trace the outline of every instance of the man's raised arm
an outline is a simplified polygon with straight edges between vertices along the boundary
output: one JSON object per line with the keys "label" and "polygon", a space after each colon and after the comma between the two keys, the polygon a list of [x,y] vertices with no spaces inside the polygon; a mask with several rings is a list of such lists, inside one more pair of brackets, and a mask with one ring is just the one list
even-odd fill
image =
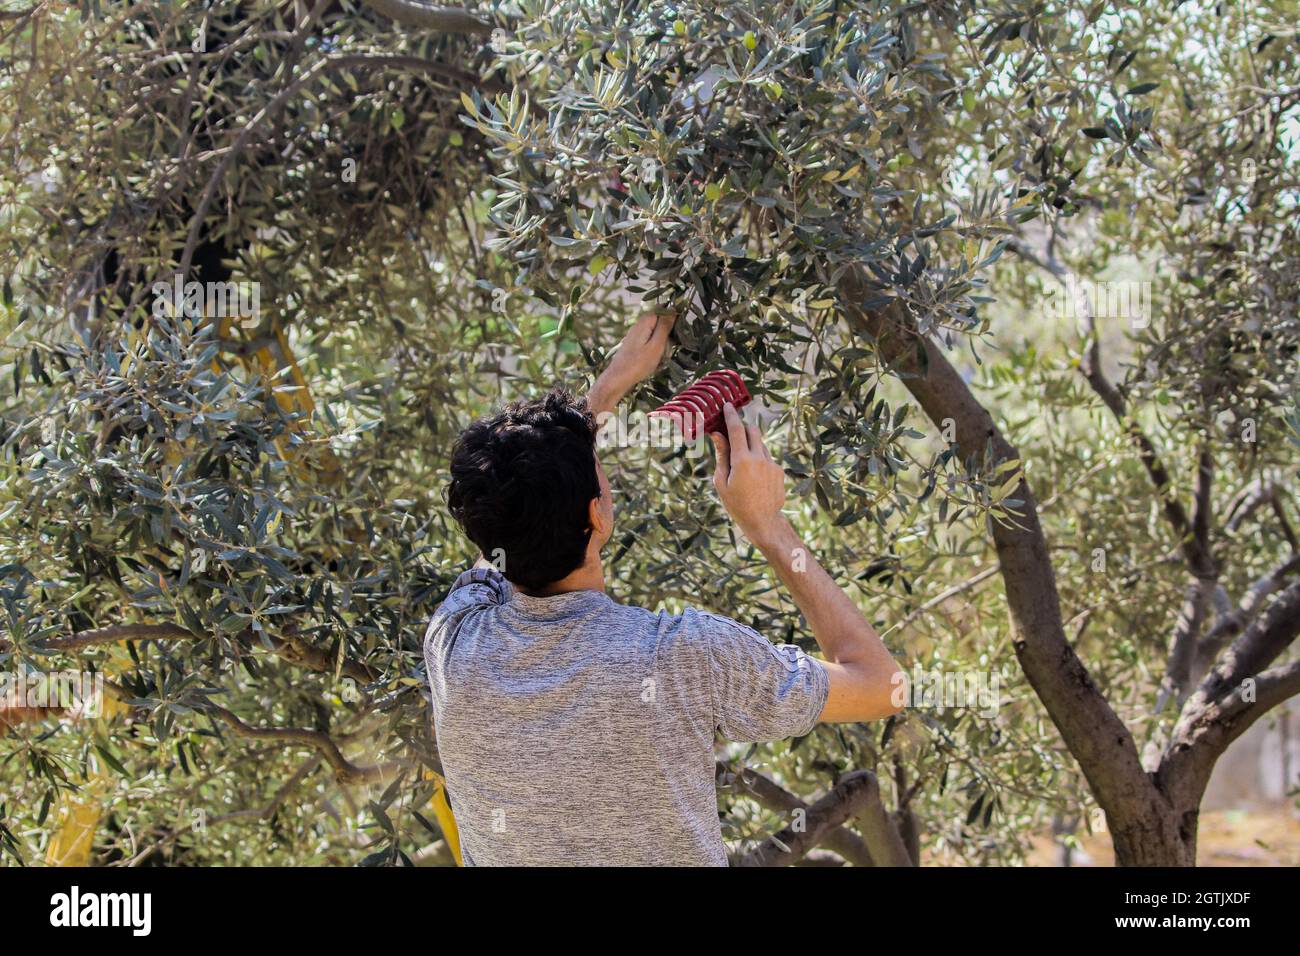
{"label": "man's raised arm", "polygon": [[668,342],[668,337],[676,317],[667,313],[649,313],[640,317],[624,336],[605,369],[596,380],[587,396],[588,409],[599,421],[600,414],[612,412],[625,395],[636,385],[653,375],[664,356]]}
{"label": "man's raised arm", "polygon": [[763,552],[805,617],[825,657],[831,686],[828,699],[819,719],[824,722],[855,722],[882,718],[900,711],[906,698],[905,677],[871,625],[850,598],[822,568],[782,513],[785,495],[783,470],[773,459],[755,425],[746,425],[730,403],[724,407],[728,435],[711,434],[718,457],[714,483],[723,505],[746,537]]}

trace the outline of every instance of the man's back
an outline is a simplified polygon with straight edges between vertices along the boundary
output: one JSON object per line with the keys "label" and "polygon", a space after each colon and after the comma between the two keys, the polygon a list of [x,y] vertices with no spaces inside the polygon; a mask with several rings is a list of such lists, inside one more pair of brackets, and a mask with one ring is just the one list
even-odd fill
{"label": "man's back", "polygon": [[494,570],[478,569],[462,574],[429,625],[425,646],[438,744],[468,865],[726,865],[714,787],[713,742],[717,728],[734,740],[770,740],[810,732],[827,699],[828,679],[822,664],[793,647],[775,647],[748,628],[719,616],[692,610],[677,616],[620,605],[600,591],[584,590],[537,598],[516,591]]}

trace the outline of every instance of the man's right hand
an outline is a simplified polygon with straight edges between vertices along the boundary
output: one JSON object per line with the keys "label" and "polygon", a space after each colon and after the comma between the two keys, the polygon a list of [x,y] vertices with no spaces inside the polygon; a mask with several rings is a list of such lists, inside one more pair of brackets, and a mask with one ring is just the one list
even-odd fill
{"label": "man's right hand", "polygon": [[766,447],[757,426],[746,424],[732,403],[726,403],[723,408],[727,434],[709,433],[715,447],[717,466],[714,478],[714,485],[725,508],[745,536],[761,548],[776,536],[787,523],[781,512],[785,499],[785,475]]}

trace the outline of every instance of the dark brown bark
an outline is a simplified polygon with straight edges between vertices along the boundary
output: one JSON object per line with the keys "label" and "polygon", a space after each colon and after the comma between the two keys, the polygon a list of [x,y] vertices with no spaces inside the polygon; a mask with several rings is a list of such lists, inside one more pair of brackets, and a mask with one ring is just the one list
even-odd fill
{"label": "dark brown bark", "polygon": [[492,22],[486,17],[469,9],[425,3],[420,0],[361,0],[364,4],[380,15],[405,26],[445,33],[460,33],[480,35],[489,35],[493,29]]}
{"label": "dark brown bark", "polygon": [[223,722],[238,736],[251,739],[268,740],[278,743],[295,744],[313,748],[333,767],[337,781],[341,783],[360,783],[373,780],[378,780],[387,783],[396,777],[404,768],[397,764],[359,766],[349,761],[333,738],[321,731],[302,728],[270,727],[257,727],[249,725],[228,709],[210,703],[203,708],[203,712]]}
{"label": "dark brown bark", "polygon": [[[1172,638],[1157,710],[1174,697],[1182,707],[1154,778],[1156,791],[1170,805],[1159,826],[1125,827],[1126,838],[1148,862],[1194,863],[1199,804],[1216,760],[1230,742],[1267,711],[1300,691],[1300,664],[1263,670],[1294,641],[1300,629],[1300,596],[1288,589],[1261,615],[1267,599],[1297,570],[1298,539],[1282,507],[1277,485],[1262,478],[1241,491],[1228,507],[1225,529],[1231,535],[1261,504],[1270,503],[1292,552],[1290,559],[1254,583],[1236,609],[1231,608],[1220,581],[1221,567],[1211,545],[1213,459],[1208,444],[1200,449],[1190,518],[1179,500],[1170,475],[1154,445],[1130,414],[1126,394],[1103,373],[1097,322],[1086,301],[1079,301],[1089,334],[1080,369],[1089,384],[1130,437],[1162,503],[1166,519],[1175,532],[1189,572],[1188,590]],[[1074,279],[1070,269],[1053,256],[1050,245],[1044,257],[1016,238],[1008,247],[1067,284]],[[1240,635],[1229,650],[1205,678],[1225,642]],[[1200,636],[1213,606],[1216,622],[1207,635]],[[1186,696],[1196,680],[1202,682],[1193,696]]]}
{"label": "dark brown bark", "polygon": [[[787,816],[797,810],[808,811],[808,804],[767,777],[745,767],[734,775],[736,790],[752,798],[763,807]],[[866,844],[861,837],[842,826],[838,826],[827,831],[822,844],[848,862],[858,866],[875,866]],[[719,763],[721,773],[731,774],[731,769]]]}
{"label": "dark brown bark", "polygon": [[[1014,627],[1013,646],[1024,673],[1083,772],[1109,823],[1118,862],[1124,865],[1187,865],[1194,862],[1194,825],[1190,842],[1182,819],[1143,768],[1132,735],[1106,701],[1065,636],[1051,559],[1033,493],[1023,478],[1012,496],[1024,502],[1014,522],[993,521],[992,532]],[[877,293],[859,274],[850,271],[839,281],[839,298],[857,329],[873,342],[879,354],[937,426],[953,423],[958,453],[965,459],[984,459],[987,466],[1020,457],[937,345],[917,332],[914,323],[897,301],[879,310],[866,311],[857,306]]]}
{"label": "dark brown bark", "polygon": [[1228,745],[1268,711],[1300,691],[1300,664],[1293,662],[1268,669],[1300,633],[1300,581],[1288,586],[1236,639],[1187,702],[1172,734],[1158,773],[1160,785],[1182,807],[1198,806],[1216,761]]}
{"label": "dark brown bark", "polygon": [[901,839],[881,800],[878,782],[874,774],[867,771],[857,771],[843,776],[828,793],[811,805],[802,821],[785,828],[736,861],[737,866],[782,866],[796,863],[815,847],[823,843],[829,833],[853,817],[858,819],[873,860],[878,865],[890,866],[911,865]]}

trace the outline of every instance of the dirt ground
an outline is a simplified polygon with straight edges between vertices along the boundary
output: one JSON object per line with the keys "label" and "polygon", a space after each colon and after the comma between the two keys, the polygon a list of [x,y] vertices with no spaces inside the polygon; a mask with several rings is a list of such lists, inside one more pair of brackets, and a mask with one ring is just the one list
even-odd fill
{"label": "dirt ground", "polygon": [[[1300,813],[1293,805],[1269,809],[1217,811],[1201,814],[1198,844],[1198,866],[1300,866]],[[1083,855],[1076,853],[1073,865],[1113,866],[1113,856],[1108,838],[1104,833],[1083,837]],[[1056,866],[1056,855],[1049,835],[1034,840],[1034,849],[1027,862],[1032,866]]]}

